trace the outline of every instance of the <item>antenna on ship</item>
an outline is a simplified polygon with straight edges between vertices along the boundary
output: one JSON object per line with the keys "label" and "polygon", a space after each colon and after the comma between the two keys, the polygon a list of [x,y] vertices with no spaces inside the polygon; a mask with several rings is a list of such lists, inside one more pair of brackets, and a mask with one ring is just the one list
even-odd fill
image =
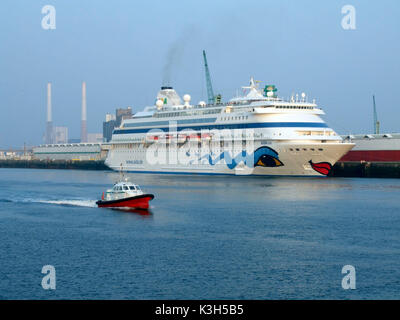
{"label": "antenna on ship", "polygon": [[207,89],[208,100],[208,104],[220,104],[222,100],[222,98],[221,94],[214,95],[214,93],[212,85],[211,78],[208,66],[206,54],[205,50],[203,50],[203,56],[205,68],[205,73]]}
{"label": "antenna on ship", "polygon": [[373,109],[374,125],[374,134],[379,134],[380,130],[380,123],[377,116],[377,112],[375,100],[375,95],[373,95]]}

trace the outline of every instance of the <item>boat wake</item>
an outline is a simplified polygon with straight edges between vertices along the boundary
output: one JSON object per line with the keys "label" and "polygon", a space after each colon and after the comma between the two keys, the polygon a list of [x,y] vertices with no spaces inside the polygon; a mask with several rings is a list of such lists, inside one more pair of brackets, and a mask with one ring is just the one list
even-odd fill
{"label": "boat wake", "polygon": [[7,203],[7,202],[16,203],[38,203],[55,205],[68,206],[89,207],[97,207],[96,202],[96,200],[76,199],[67,199],[57,200],[35,199],[0,199],[0,202]]}
{"label": "boat wake", "polygon": [[43,203],[52,204],[56,205],[71,206],[90,207],[97,207],[96,202],[96,200],[39,200],[36,202]]}

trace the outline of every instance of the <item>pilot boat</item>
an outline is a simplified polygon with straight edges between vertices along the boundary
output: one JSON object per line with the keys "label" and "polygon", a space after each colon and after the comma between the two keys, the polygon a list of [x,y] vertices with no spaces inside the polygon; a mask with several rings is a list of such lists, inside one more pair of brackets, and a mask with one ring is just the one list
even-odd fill
{"label": "pilot boat", "polygon": [[139,186],[135,184],[130,182],[126,179],[127,180],[118,182],[114,185],[112,189],[108,189],[105,194],[102,195],[102,199],[96,202],[98,207],[119,208],[126,208],[145,209],[149,209],[149,202],[154,198],[154,194],[147,194],[143,192]]}

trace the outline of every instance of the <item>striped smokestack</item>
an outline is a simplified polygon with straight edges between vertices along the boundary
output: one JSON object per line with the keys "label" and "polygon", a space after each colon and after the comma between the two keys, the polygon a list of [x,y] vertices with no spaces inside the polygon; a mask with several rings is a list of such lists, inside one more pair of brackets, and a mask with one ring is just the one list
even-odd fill
{"label": "striped smokestack", "polygon": [[50,81],[47,85],[47,113],[46,130],[46,134],[45,143],[48,144],[52,144],[53,142],[53,134],[52,117],[52,113],[51,94],[51,85]]}
{"label": "striped smokestack", "polygon": [[82,143],[87,142],[87,115],[86,96],[86,84],[84,81],[82,84],[82,109],[81,128],[81,141]]}

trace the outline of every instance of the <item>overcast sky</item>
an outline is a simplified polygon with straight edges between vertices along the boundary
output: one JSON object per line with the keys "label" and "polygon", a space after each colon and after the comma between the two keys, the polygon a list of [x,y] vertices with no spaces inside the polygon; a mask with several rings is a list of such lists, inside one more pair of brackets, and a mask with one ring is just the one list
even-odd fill
{"label": "overcast sky", "polygon": [[[53,85],[53,125],[70,127],[70,138],[80,137],[81,91],[82,80],[87,82],[88,132],[101,132],[105,114],[114,112],[115,108],[131,106],[135,112],[144,106],[153,104],[159,87],[167,80],[180,94],[191,93],[193,103],[207,98],[201,50],[206,49],[215,93],[221,93],[226,101],[253,76],[265,84],[275,84],[283,98],[295,93],[306,92],[311,99],[316,98],[317,102],[326,112],[325,121],[340,134],[372,132],[373,128],[372,95],[375,93],[382,132],[400,132],[400,104],[397,95],[400,83],[400,0],[368,1],[355,0],[341,1],[313,1],[309,0],[277,1],[191,0],[147,1],[3,0],[1,4],[0,37],[0,147],[20,147],[25,142],[30,145],[40,144],[45,131],[46,111],[46,84],[50,81]],[[352,4],[356,10],[356,30],[342,29],[342,6]],[[56,10],[56,29],[42,29],[42,7],[46,5],[53,5]]]}

